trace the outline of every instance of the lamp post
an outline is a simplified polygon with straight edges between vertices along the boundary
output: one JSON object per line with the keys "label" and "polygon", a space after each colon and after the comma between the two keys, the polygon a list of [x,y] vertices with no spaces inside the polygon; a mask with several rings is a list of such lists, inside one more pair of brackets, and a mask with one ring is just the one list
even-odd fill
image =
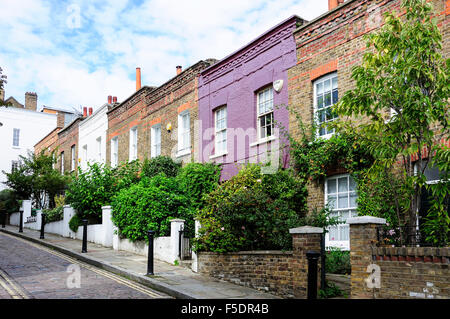
{"label": "lamp post", "polygon": [[40,235],[40,239],[45,239],[44,236],[45,219],[45,214],[43,213],[41,213],[41,226]]}

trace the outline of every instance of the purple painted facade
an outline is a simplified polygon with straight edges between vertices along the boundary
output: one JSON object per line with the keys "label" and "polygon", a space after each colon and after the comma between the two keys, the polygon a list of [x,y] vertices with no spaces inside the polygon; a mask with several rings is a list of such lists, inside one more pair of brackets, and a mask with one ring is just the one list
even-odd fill
{"label": "purple painted facade", "polygon": [[[212,161],[222,165],[222,180],[227,180],[237,173],[242,165],[249,162],[263,162],[268,150],[274,150],[277,144],[281,150],[279,154],[280,164],[286,168],[289,160],[288,147],[288,141],[282,132],[288,130],[289,120],[289,113],[286,107],[288,103],[288,85],[287,70],[296,64],[296,47],[293,32],[304,20],[296,16],[292,16],[268,31],[252,42],[202,72],[198,82],[199,90],[199,113],[200,125],[199,162],[206,162]],[[260,137],[265,135],[257,125],[265,120],[258,119],[258,110],[263,109],[257,107],[259,93],[267,89],[273,98],[273,118],[275,122],[275,134],[268,138]],[[220,118],[224,115],[218,116],[217,110],[226,107],[226,152],[215,151],[217,147],[215,139],[220,140],[216,132],[221,127],[216,120],[216,116]],[[282,79],[283,85],[278,93],[274,88],[274,82]]]}

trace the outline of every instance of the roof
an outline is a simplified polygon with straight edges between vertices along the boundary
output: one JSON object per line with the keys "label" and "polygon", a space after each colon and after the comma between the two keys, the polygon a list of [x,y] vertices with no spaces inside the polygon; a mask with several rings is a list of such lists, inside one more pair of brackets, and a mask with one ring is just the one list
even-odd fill
{"label": "roof", "polygon": [[44,109],[54,110],[56,111],[60,111],[65,113],[76,114],[75,112],[67,110],[68,109],[63,109],[56,107],[54,107],[43,105],[41,110],[39,111],[42,112],[43,112]]}
{"label": "roof", "polygon": [[233,57],[237,55],[241,52],[255,44],[255,43],[269,34],[281,26],[292,20],[300,21],[304,21],[306,22],[308,21],[296,15],[293,15],[289,17],[289,18],[284,20],[268,30],[262,34],[239,49],[230,54],[216,63],[205,69],[201,72],[203,74],[220,65]]}
{"label": "roof", "polygon": [[128,98],[121,102],[116,105],[115,105],[110,109],[107,112],[107,114],[113,111],[118,108],[123,104],[125,103],[133,97],[141,92],[141,91],[146,90],[153,90],[157,88],[153,86],[143,86],[138,90],[136,91],[128,97]]}

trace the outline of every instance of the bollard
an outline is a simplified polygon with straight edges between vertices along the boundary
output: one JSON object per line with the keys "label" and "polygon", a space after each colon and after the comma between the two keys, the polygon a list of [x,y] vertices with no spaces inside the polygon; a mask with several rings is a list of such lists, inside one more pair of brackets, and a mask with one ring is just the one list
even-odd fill
{"label": "bollard", "polygon": [[40,235],[40,239],[45,239],[44,236],[45,219],[45,214],[43,213],[41,213],[41,226]]}
{"label": "bollard", "polygon": [[19,224],[19,232],[22,233],[23,231],[23,209],[21,208],[19,212],[20,217]]}
{"label": "bollard", "polygon": [[315,251],[306,251],[306,256],[308,260],[308,282],[307,295],[307,299],[317,299],[317,272],[318,260],[321,254],[319,252]]}
{"label": "bollard", "polygon": [[[325,240],[325,231],[324,229],[324,233],[321,234],[321,265],[325,265],[326,263],[326,259]],[[324,266],[322,266],[321,269],[320,273],[321,275],[321,282],[320,286],[323,291],[326,287],[326,275]]]}
{"label": "bollard", "polygon": [[87,228],[88,220],[86,219],[84,219],[82,220],[83,224],[83,232],[82,249],[81,253],[87,253]]}
{"label": "bollard", "polygon": [[153,259],[154,249],[153,244],[154,246],[153,240],[153,236],[154,238],[155,231],[151,230],[148,230],[148,241],[149,239],[148,248],[148,258],[147,275],[154,275]]}
{"label": "bollard", "polygon": [[180,225],[179,236],[179,253],[178,255],[180,260],[183,260],[182,246],[183,242],[182,243],[182,238],[184,234],[184,232],[183,225]]}

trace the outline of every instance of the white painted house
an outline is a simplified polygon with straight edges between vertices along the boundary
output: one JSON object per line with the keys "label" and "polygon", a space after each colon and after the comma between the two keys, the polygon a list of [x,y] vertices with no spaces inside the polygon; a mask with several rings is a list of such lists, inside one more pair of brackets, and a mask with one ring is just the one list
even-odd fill
{"label": "white painted house", "polygon": [[105,103],[91,115],[84,119],[79,125],[79,156],[80,166],[82,170],[86,169],[88,163],[106,163],[106,141],[108,125],[108,120],[107,113],[109,104]]}
{"label": "white painted house", "polygon": [[0,190],[6,189],[6,185],[2,183],[6,181],[6,176],[2,171],[10,173],[13,167],[18,166],[19,155],[27,156],[28,151],[34,152],[34,145],[56,128],[57,122],[57,115],[39,112],[29,109],[14,107],[0,107]]}

